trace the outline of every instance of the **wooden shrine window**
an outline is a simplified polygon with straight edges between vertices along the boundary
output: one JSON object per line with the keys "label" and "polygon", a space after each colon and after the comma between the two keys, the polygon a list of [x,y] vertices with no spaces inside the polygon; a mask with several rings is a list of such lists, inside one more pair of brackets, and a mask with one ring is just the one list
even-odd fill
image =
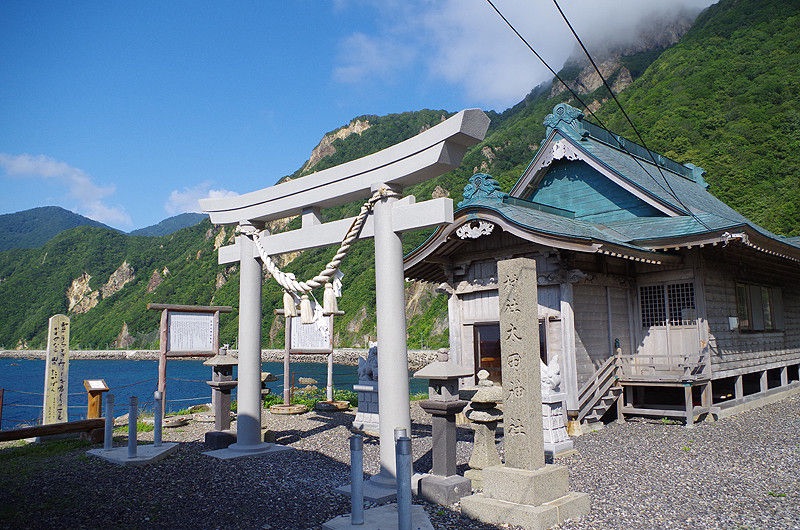
{"label": "wooden shrine window", "polygon": [[736,297],[738,324],[738,328],[743,331],[774,331],[783,329],[783,309],[781,292],[779,288],[739,283],[736,286]]}
{"label": "wooden shrine window", "polygon": [[675,283],[640,286],[640,300],[641,323],[643,328],[648,328],[656,326],[694,326],[697,322],[694,285],[690,282]]}

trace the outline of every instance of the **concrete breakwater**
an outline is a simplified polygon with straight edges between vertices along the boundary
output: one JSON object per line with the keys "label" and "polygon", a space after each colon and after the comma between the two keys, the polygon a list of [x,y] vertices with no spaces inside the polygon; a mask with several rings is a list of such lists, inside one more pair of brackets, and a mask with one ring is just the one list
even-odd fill
{"label": "concrete breakwater", "polygon": [[[69,354],[71,360],[158,360],[159,351],[155,350],[72,350]],[[334,363],[353,366],[358,365],[358,357],[366,357],[367,349],[359,349],[341,348],[334,351],[333,357]],[[417,370],[437,359],[437,352],[433,350],[409,350],[408,354],[410,370]],[[0,358],[46,359],[46,350],[0,350]],[[312,362],[323,363],[327,362],[327,356],[319,354],[292,354],[290,360],[292,362]],[[282,362],[284,357],[284,350],[268,349],[262,350],[261,357],[263,362]],[[230,350],[234,356],[238,355],[238,350]]]}

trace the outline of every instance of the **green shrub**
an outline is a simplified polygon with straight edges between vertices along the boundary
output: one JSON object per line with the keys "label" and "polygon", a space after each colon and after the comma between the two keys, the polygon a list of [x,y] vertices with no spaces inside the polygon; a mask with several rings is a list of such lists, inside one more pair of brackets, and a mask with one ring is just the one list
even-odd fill
{"label": "green shrub", "polygon": [[[154,424],[146,422],[139,420],[137,423],[137,432],[152,432],[154,429]],[[128,425],[118,427],[114,428],[114,433],[123,434],[121,433],[127,434],[129,429]]]}
{"label": "green shrub", "polygon": [[334,390],[334,400],[339,401],[348,401],[351,407],[358,407],[358,393],[354,391],[350,390]]}
{"label": "green shrub", "polygon": [[263,399],[263,407],[268,408],[274,405],[283,404],[283,400],[281,396],[277,394],[271,393],[265,395]]}

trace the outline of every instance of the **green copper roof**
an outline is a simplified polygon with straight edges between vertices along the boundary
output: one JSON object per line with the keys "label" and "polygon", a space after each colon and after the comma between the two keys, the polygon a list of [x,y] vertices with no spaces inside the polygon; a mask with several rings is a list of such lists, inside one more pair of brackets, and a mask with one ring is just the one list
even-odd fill
{"label": "green copper roof", "polygon": [[[660,240],[692,239],[707,234],[718,235],[746,227],[774,241],[800,249],[800,238],[786,238],[778,236],[756,225],[709,193],[703,169],[690,164],[681,164],[583,120],[583,113],[565,104],[559,104],[543,122],[548,128],[548,136],[533,161],[546,149],[552,149],[555,142],[566,141],[579,155],[604,169],[599,171],[574,157],[547,164],[532,177],[533,190],[513,192],[526,194],[522,197],[509,197],[489,174],[474,175],[464,190],[464,200],[459,203],[459,212],[483,208],[495,211],[509,221],[527,229],[555,236],[615,244],[647,251]],[[572,171],[547,193],[538,186],[554,186],[554,181],[546,177],[555,168],[562,173]],[[637,200],[655,204],[676,215],[670,216],[653,208],[630,206]],[[610,207],[603,212],[584,211],[583,200]],[[601,176],[604,171],[613,177]],[[591,193],[603,195],[592,198]]]}

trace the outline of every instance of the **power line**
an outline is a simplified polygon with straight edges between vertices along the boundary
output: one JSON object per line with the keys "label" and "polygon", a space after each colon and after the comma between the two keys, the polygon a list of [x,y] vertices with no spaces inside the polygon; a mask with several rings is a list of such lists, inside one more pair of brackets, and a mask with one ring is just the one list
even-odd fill
{"label": "power line", "polygon": [[665,192],[669,193],[667,189],[647,171],[647,169],[641,164],[636,156],[629,152],[623,143],[619,141],[616,135],[610,131],[599,117],[597,117],[591,109],[582,99],[558,74],[541,56],[523,36],[519,32],[495,5],[491,0],[486,0],[487,2],[507,25],[527,47],[542,63],[567,90],[572,96],[576,100],[580,103],[604,131],[617,141],[619,148],[626,152],[653,181],[658,186]]}
{"label": "power line", "polygon": [[694,219],[708,230],[712,229],[700,219],[686,206],[678,195],[673,189],[653,155],[653,153],[648,147],[644,139],[605,78],[593,58],[561,8],[557,0],[552,1],[580,46],[584,52],[612,98],[633,130],[641,144],[645,149],[656,167],[669,190],[669,192],[678,202]]}
{"label": "power line", "polygon": [[[669,189],[665,188],[641,163],[636,155],[630,152],[614,133],[609,130],[602,121],[573,89],[558,74],[544,59],[520,33],[491,0],[486,0],[495,12],[535,56],[553,75],[566,89],[571,95],[576,100],[580,103],[597,123],[599,127],[608,133],[617,143],[619,148],[630,156],[642,170],[659,187],[665,192],[673,196],[690,215],[708,230],[712,230],[694,214],[685,206],[672,189],[657,162],[653,159],[654,164],[661,174]],[[613,97],[613,93],[601,73],[600,75]],[[651,157],[653,156],[649,149],[647,149]],[[595,66],[599,74],[599,69]]]}

